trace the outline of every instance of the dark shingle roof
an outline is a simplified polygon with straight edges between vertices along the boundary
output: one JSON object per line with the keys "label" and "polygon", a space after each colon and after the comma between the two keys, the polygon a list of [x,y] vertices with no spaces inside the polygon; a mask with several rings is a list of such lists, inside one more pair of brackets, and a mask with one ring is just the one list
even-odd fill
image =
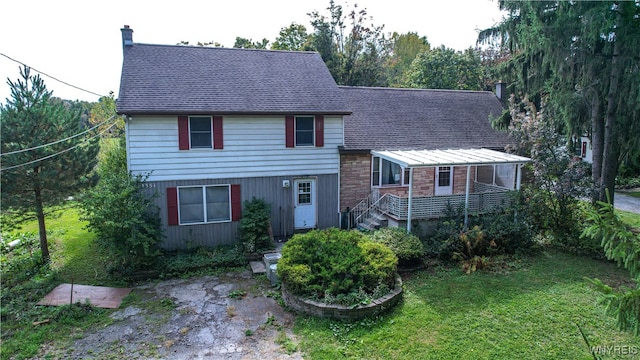
{"label": "dark shingle roof", "polygon": [[137,44],[125,48],[119,95],[117,103],[117,112],[126,114],[165,113],[218,113],[222,114],[243,113],[305,113],[346,114],[350,113],[343,96],[318,53],[199,47]]}
{"label": "dark shingle roof", "polygon": [[500,149],[511,142],[507,134],[495,130],[491,127],[489,115],[500,116],[503,110],[500,102],[492,92],[474,91],[349,87],[340,87],[348,102],[353,114],[344,117],[345,137],[345,150],[422,150],[460,148],[487,148]]}

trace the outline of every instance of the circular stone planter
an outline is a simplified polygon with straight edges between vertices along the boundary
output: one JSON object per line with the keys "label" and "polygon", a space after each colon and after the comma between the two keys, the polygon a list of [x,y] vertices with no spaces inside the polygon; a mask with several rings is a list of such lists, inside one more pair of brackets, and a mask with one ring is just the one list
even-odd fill
{"label": "circular stone planter", "polygon": [[354,320],[377,314],[387,310],[397,304],[402,296],[402,281],[399,275],[396,274],[395,286],[389,293],[379,298],[374,300],[369,304],[352,307],[336,304],[327,304],[306,299],[292,294],[287,291],[285,284],[281,284],[282,296],[286,305],[296,311],[310,315],[326,318],[330,318],[346,320]]}

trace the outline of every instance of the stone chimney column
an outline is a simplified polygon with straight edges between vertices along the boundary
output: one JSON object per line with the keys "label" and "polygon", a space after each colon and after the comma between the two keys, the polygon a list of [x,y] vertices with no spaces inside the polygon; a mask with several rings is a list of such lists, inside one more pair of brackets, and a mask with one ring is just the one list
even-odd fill
{"label": "stone chimney column", "polygon": [[121,29],[122,37],[122,41],[123,51],[128,46],[132,46],[133,42],[132,38],[133,30],[128,26],[130,25],[123,25],[125,26]]}

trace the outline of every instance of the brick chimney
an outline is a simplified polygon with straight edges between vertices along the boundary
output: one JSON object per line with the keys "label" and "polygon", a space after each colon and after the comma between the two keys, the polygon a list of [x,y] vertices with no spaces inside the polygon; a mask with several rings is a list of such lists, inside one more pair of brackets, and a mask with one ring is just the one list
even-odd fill
{"label": "brick chimney", "polygon": [[130,29],[129,25],[124,25],[124,26],[121,30],[122,36],[122,40],[123,50],[128,46],[132,46],[133,42],[132,37],[133,31],[134,30]]}

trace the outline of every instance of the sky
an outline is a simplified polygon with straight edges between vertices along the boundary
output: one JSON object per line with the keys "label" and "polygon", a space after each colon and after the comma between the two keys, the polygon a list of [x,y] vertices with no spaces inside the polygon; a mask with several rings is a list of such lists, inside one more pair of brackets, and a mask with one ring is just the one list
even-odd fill
{"label": "sky", "polygon": [[[281,29],[294,22],[305,26],[311,32],[308,13],[315,10],[328,16],[329,0],[198,0],[165,1],[127,0],[90,1],[86,0],[22,0],[3,2],[0,21],[0,103],[5,103],[11,94],[7,79],[14,81],[19,78],[19,61],[49,76],[41,75],[48,89],[53,91],[53,96],[71,100],[98,101],[100,95],[108,95],[112,90],[117,98],[122,60],[121,28],[128,24],[133,30],[133,41],[139,43],[172,45],[184,41],[192,43],[214,41],[231,48],[237,36],[257,40],[265,38],[273,43]],[[430,0],[334,0],[348,10],[357,4],[359,9],[365,8],[374,25],[384,25],[384,33],[397,33],[415,32],[427,38],[432,47],[443,45],[460,51],[475,45],[478,30],[487,28],[500,21],[502,14],[498,8],[497,0],[460,0],[452,1]],[[82,91],[52,78],[91,92]]]}

